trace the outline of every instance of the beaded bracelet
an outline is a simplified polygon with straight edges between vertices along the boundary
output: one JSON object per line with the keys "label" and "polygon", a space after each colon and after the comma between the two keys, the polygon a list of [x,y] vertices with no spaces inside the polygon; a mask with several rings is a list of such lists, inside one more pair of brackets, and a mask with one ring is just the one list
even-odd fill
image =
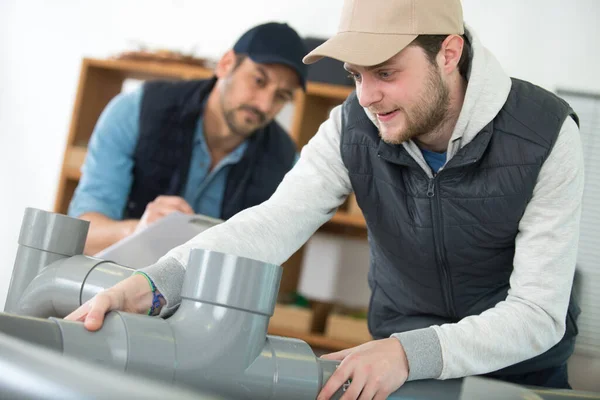
{"label": "beaded bracelet", "polygon": [[141,271],[137,271],[133,274],[138,274],[144,276],[148,282],[151,288],[153,296],[152,303],[151,307],[147,314],[147,315],[152,316],[158,315],[158,313],[154,313],[159,310],[161,306],[160,299],[165,297],[160,293],[156,293],[157,289],[154,283],[150,277],[145,273]]}

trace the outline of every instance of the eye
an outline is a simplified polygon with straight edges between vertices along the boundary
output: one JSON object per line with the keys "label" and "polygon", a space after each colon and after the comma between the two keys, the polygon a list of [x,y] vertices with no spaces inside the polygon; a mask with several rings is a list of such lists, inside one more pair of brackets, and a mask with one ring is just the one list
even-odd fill
{"label": "eye", "polygon": [[257,86],[262,87],[264,87],[266,83],[264,79],[263,78],[259,76],[255,76],[254,78],[254,82]]}
{"label": "eye", "polygon": [[282,102],[286,102],[291,100],[291,98],[289,95],[282,93],[277,93],[276,96],[277,101]]}
{"label": "eye", "polygon": [[381,79],[386,80],[391,78],[392,76],[392,72],[388,71],[379,71],[378,74],[380,78]]}
{"label": "eye", "polygon": [[360,74],[356,73],[349,72],[348,77],[356,82],[358,82],[362,79],[361,78]]}

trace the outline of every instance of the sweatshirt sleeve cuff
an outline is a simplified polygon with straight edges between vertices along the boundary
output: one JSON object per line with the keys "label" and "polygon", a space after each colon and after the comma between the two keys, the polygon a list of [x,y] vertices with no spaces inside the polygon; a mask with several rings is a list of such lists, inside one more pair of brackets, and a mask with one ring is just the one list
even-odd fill
{"label": "sweatshirt sleeve cuff", "polygon": [[403,347],[407,357],[409,368],[409,373],[408,380],[435,379],[439,378],[442,372],[443,363],[441,346],[437,334],[433,328],[427,328],[393,334],[392,336],[399,340]]}
{"label": "sweatshirt sleeve cuff", "polygon": [[166,303],[162,308],[159,316],[164,318],[173,314],[178,307],[181,301],[181,291],[185,274],[185,269],[175,258],[163,258],[156,263],[142,269],[138,270],[148,275],[165,299]]}

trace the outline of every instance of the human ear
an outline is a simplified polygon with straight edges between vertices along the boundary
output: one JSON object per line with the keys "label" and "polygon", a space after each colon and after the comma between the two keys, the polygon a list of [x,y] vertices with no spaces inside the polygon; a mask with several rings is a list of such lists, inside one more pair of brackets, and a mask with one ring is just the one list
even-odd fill
{"label": "human ear", "polygon": [[236,58],[235,52],[233,50],[229,50],[220,58],[215,68],[215,74],[217,78],[221,78],[225,77],[231,73],[235,66]]}

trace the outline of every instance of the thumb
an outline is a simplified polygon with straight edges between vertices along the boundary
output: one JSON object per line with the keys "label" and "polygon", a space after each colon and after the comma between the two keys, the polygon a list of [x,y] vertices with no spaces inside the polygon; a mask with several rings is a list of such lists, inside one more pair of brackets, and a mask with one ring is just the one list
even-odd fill
{"label": "thumb", "polygon": [[109,294],[101,293],[96,296],[91,305],[88,313],[84,321],[84,327],[90,331],[95,331],[99,330],[102,326],[104,320],[105,314],[113,309],[112,300]]}

